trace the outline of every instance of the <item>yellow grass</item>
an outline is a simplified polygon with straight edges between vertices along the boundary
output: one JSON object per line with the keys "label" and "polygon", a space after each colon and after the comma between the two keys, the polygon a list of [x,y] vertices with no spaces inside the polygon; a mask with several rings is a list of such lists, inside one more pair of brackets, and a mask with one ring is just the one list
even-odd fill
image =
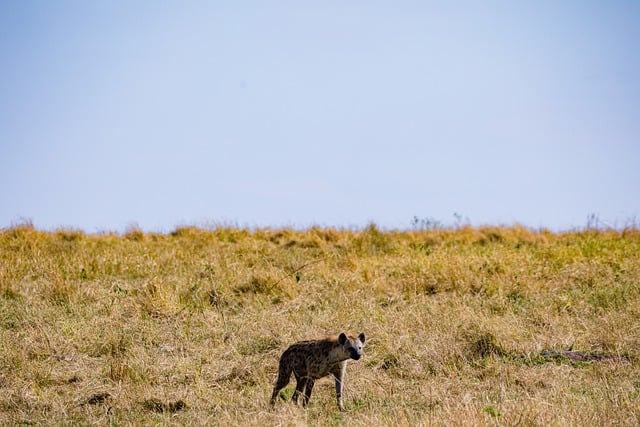
{"label": "yellow grass", "polygon": [[[76,231],[40,232],[26,225],[0,231],[0,424],[77,425],[344,425],[639,425],[640,416],[640,232],[636,229],[554,233],[521,228],[470,228],[398,232],[381,231],[374,226],[359,231],[313,228],[305,231],[180,228],[166,236],[131,230],[125,234],[88,235]],[[331,379],[318,381],[307,410],[282,401],[273,409],[268,405],[280,353],[296,340],[317,338],[342,331],[367,334],[364,359],[348,364],[345,391],[346,414],[338,411]]]}

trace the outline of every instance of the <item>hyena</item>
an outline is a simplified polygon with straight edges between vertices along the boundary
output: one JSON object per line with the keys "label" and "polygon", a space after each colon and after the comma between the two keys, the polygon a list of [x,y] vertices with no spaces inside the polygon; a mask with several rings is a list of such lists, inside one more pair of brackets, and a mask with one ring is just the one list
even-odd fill
{"label": "hyena", "polygon": [[334,375],[337,402],[339,409],[343,412],[342,395],[343,385],[348,359],[359,360],[362,356],[362,351],[365,341],[365,334],[361,333],[357,338],[341,333],[339,335],[323,339],[297,342],[284,351],[280,359],[278,377],[271,398],[271,404],[274,404],[280,390],[289,383],[292,371],[297,381],[296,389],[292,399],[297,403],[299,395],[303,395],[302,404],[306,407],[310,397],[315,381],[330,374]]}

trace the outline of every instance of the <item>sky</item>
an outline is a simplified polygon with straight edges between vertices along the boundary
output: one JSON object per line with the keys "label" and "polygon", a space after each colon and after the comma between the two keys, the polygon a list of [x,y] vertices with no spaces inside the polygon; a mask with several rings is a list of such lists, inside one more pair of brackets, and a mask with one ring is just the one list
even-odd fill
{"label": "sky", "polygon": [[640,218],[640,1],[378,1],[303,1],[0,0],[0,229],[28,221],[40,229],[72,228],[88,232],[123,231],[134,227],[164,233],[183,225],[261,227],[363,227],[372,222],[385,229],[410,229],[417,219],[445,224],[510,225],[566,230],[585,226],[590,216],[604,225],[622,227]]}

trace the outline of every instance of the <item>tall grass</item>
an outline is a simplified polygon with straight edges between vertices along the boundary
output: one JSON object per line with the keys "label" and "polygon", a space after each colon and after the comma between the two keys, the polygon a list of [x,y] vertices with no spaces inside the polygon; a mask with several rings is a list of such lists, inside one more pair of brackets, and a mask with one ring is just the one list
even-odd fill
{"label": "tall grass", "polygon": [[[152,234],[133,229],[123,234],[88,235],[74,230],[43,232],[26,225],[0,231],[0,424],[58,424],[333,425],[636,425],[640,423],[640,233],[636,228],[555,233],[516,227],[458,227],[400,232],[382,231],[373,225],[363,230],[316,228],[301,231],[219,228],[210,230],[182,227],[169,234]],[[368,334],[364,359],[349,364],[345,389],[347,413],[337,412],[331,380],[319,381],[307,410],[285,403],[271,409],[268,404],[280,353],[293,341],[320,337],[342,331]]]}

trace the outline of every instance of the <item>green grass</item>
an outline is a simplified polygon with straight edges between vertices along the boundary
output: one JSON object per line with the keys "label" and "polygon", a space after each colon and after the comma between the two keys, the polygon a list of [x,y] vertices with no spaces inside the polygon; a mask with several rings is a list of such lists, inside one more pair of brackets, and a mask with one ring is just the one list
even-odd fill
{"label": "green grass", "polygon": [[[146,425],[150,424],[193,425],[638,425],[640,421],[640,236],[638,229],[564,232],[534,231],[522,227],[446,228],[402,232],[382,231],[372,225],[362,231],[314,228],[302,231],[180,228],[167,235],[130,230],[123,234],[88,235],[71,229],[45,233],[24,225],[0,231],[0,424],[5,425]],[[273,409],[268,406],[280,353],[296,340],[317,338],[342,331],[368,334],[364,359],[349,364],[345,388],[346,413],[338,412],[331,379],[318,381],[307,410],[282,401]],[[283,395],[292,394],[293,381]]]}

